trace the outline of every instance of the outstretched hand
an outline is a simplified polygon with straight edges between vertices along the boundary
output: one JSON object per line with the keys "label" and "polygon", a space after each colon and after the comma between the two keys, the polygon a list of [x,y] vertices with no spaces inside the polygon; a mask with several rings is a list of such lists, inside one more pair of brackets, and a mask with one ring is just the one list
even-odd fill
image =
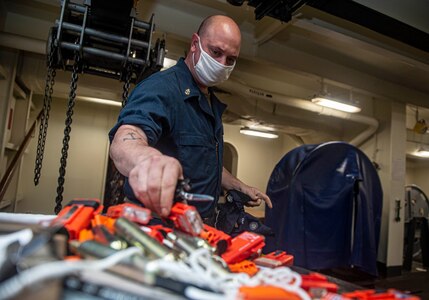
{"label": "outstretched hand", "polygon": [[172,206],[178,178],[179,179],[183,179],[182,168],[179,162],[174,158],[163,155],[154,155],[137,164],[129,173],[129,183],[137,199],[144,204],[144,206],[154,211],[161,216],[165,217],[169,215]]}
{"label": "outstretched hand", "polygon": [[269,208],[272,208],[272,203],[269,197],[264,193],[258,190],[257,188],[249,186],[243,183],[240,187],[240,191],[248,195],[252,200],[250,201],[245,204],[247,206],[253,207],[258,206],[262,204],[263,200]]}

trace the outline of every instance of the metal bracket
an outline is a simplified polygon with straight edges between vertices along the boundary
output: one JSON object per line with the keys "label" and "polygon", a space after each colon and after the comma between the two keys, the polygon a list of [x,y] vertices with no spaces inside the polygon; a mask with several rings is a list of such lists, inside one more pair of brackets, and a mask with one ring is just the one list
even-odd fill
{"label": "metal bracket", "polygon": [[401,220],[400,215],[400,211],[402,207],[401,208],[401,203],[400,199],[396,199],[395,202],[395,220],[396,222],[400,222]]}

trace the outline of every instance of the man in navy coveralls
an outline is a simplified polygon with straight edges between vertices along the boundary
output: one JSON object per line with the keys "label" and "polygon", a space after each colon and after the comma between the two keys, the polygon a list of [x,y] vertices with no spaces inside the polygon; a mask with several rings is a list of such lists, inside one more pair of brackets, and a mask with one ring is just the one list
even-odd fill
{"label": "man in navy coveralls", "polygon": [[193,33],[189,51],[185,59],[180,59],[176,66],[154,74],[138,84],[131,94],[126,105],[120,113],[117,124],[113,127],[109,134],[111,142],[110,155],[119,171],[126,177],[125,194],[129,199],[141,202],[146,207],[162,216],[167,216],[171,208],[178,179],[189,178],[192,188],[191,192],[212,195],[216,201],[206,202],[188,202],[197,208],[203,218],[210,218],[214,213],[216,204],[222,190],[237,189],[252,197],[249,206],[259,205],[264,201],[269,207],[273,206],[268,196],[256,188],[246,185],[228,172],[223,166],[223,135],[222,114],[226,106],[217,99],[210,87],[220,83],[228,78],[235,65],[240,50],[241,34],[237,24],[229,17],[217,15],[206,18],[201,24],[197,33]]}

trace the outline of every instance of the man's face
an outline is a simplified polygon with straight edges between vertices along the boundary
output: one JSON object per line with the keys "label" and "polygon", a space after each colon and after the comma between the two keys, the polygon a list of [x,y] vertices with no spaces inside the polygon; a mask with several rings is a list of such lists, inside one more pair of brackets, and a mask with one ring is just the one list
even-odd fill
{"label": "man's face", "polygon": [[[204,35],[200,36],[200,40],[202,49],[206,52],[213,58],[223,65],[230,66],[234,64],[238,57],[240,49],[241,38],[240,33],[235,30],[231,29],[229,25],[224,24],[217,27],[212,27],[206,31]],[[198,35],[194,34],[192,38],[192,44],[191,51],[195,51],[195,64],[199,60],[201,53],[200,49],[198,45]]]}

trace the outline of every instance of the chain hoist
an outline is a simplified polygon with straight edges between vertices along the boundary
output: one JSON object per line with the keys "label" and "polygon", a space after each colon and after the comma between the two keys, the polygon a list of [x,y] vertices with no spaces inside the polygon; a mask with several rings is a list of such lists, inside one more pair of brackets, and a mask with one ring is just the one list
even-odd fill
{"label": "chain hoist", "polygon": [[[123,81],[122,106],[126,105],[131,83],[135,84],[162,68],[165,52],[165,42],[158,40],[154,46],[151,38],[155,27],[153,14],[148,22],[142,21],[136,18],[137,1],[131,0],[114,1],[96,0],[61,0],[61,13],[51,30],[47,59],[48,63],[43,110],[39,131],[39,135],[36,158],[34,184],[38,185],[41,175],[41,171],[54,83],[57,69],[72,72],[65,125],[59,172],[55,210],[56,214],[61,210],[70,137],[72,119],[75,102],[78,77],[78,73],[85,73]],[[107,181],[113,191],[112,200],[119,202],[124,198],[122,189],[124,178],[120,173],[116,173],[116,168],[112,168],[112,172],[107,175],[114,179]]]}
{"label": "chain hoist", "polygon": [[37,146],[35,163],[34,178],[34,184],[38,185],[40,179],[43,160],[44,154],[45,145],[47,134],[49,116],[51,105],[52,100],[53,88],[55,81],[56,71],[53,65],[54,56],[53,54],[56,49],[53,42],[52,44],[51,42],[49,51],[47,55],[48,64],[44,95],[43,111],[40,122],[39,129],[38,142]]}
{"label": "chain hoist", "polygon": [[73,110],[75,104],[75,100],[77,87],[78,75],[80,60],[80,54],[76,51],[75,58],[72,73],[68,103],[66,115],[64,134],[63,142],[63,146],[61,151],[61,155],[59,172],[57,192],[57,196],[55,202],[56,203],[55,210],[56,215],[61,211],[62,207],[63,194],[67,161],[71,129]]}

